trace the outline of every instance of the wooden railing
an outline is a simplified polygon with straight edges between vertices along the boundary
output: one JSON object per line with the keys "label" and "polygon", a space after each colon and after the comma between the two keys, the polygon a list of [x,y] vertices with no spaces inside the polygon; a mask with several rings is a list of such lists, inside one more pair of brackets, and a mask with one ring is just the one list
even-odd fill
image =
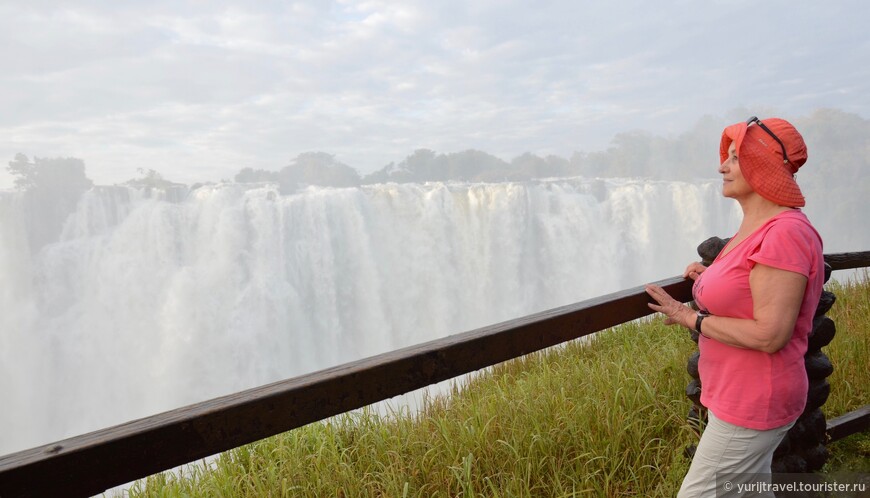
{"label": "wooden railing", "polygon": [[[292,429],[449,379],[651,314],[643,286],[631,289],[356,361],[332,368],[214,399],[35,448],[0,457],[0,498],[62,496],[91,496],[125,483]],[[825,255],[826,261],[835,270],[870,267],[870,251]],[[691,281],[680,278],[671,278],[657,282],[679,301],[691,301]],[[867,413],[862,418],[848,420],[849,427],[866,428]]]}

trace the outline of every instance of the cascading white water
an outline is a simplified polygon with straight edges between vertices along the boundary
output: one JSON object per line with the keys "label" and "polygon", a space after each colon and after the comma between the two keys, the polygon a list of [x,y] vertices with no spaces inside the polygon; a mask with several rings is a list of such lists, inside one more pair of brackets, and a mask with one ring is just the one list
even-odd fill
{"label": "cascading white water", "polygon": [[502,184],[386,184],[347,189],[313,188],[284,197],[274,187],[230,184],[197,188],[176,199],[145,190],[122,187],[96,187],[87,192],[66,221],[60,238],[33,253],[28,246],[29,215],[17,194],[0,193],[0,400],[0,455],[221,395],[679,274],[688,261],[696,259],[695,246],[709,236],[727,234],[735,228],[739,213],[735,202],[720,198],[718,182],[688,183],[578,178]]}

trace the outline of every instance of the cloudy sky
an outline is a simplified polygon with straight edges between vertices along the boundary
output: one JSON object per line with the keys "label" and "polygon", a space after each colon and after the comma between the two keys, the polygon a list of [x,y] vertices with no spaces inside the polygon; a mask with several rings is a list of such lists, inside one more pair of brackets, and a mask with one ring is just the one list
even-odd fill
{"label": "cloudy sky", "polygon": [[[809,2],[779,0],[681,1],[430,1],[266,1],[244,2],[163,0],[121,1],[0,0],[0,157],[4,165],[19,152],[32,156],[84,158],[90,178],[105,185],[137,177],[137,168],[155,169],[171,180],[189,183],[230,178],[242,167],[278,169],[304,151],[325,151],[365,174],[425,147],[444,153],[476,148],[508,160],[522,153],[570,155],[605,148],[616,133],[638,129],[669,136],[688,130],[704,114],[724,118],[739,108],[775,112],[784,117],[803,116],[818,108],[836,108],[870,118],[870,4],[864,0]],[[12,184],[5,170],[0,175],[0,188]]]}

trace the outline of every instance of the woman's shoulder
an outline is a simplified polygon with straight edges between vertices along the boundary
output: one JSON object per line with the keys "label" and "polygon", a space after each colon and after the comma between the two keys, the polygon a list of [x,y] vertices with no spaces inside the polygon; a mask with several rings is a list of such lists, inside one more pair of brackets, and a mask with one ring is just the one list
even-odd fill
{"label": "woman's shoulder", "polygon": [[763,223],[753,234],[755,239],[766,239],[770,233],[793,232],[812,234],[820,238],[817,232],[808,218],[801,210],[795,208],[784,211],[773,216]]}
{"label": "woman's shoulder", "polygon": [[779,214],[769,220],[757,241],[758,248],[763,251],[762,247],[780,247],[776,250],[786,250],[806,252],[808,256],[821,254],[823,245],[821,237],[804,213],[797,209],[793,209]]}
{"label": "woman's shoulder", "polygon": [[766,223],[765,232],[771,231],[778,232],[783,230],[790,231],[796,231],[817,237],[821,242],[821,238],[817,231],[803,211],[797,208],[784,211],[774,216]]}

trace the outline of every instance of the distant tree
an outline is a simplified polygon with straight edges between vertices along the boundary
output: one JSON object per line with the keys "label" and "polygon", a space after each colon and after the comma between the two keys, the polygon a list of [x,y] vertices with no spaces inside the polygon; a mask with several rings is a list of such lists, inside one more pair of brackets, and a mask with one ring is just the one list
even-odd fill
{"label": "distant tree", "polygon": [[509,164],[503,160],[485,152],[473,148],[456,153],[439,156],[439,160],[445,164],[440,168],[446,175],[440,180],[489,181],[490,177],[504,177],[510,170]]}
{"label": "distant tree", "polygon": [[32,163],[25,154],[18,153],[13,160],[8,163],[7,169],[14,178],[14,184],[17,188],[26,190],[39,189],[45,191],[60,191],[81,193],[92,187],[93,183],[85,174],[85,165],[81,159],[73,158],[42,158],[34,157]]}
{"label": "distant tree", "polygon": [[659,177],[658,173],[669,171],[665,168],[657,168],[656,165],[663,165],[673,160],[669,156],[669,150],[673,144],[666,139],[641,131],[633,131],[616,134],[607,150],[580,155],[576,154],[572,159],[572,163],[579,160],[583,163],[579,168],[584,175],[598,177]]}
{"label": "distant tree", "polygon": [[247,183],[270,182],[278,182],[278,172],[270,171],[259,169],[255,170],[249,167],[246,167],[239,171],[234,177],[234,181],[238,183]]}
{"label": "distant tree", "polygon": [[577,175],[571,169],[569,161],[558,156],[550,155],[545,158],[527,152],[511,160],[511,177],[520,180],[548,177],[560,177]]}
{"label": "distant tree", "polygon": [[439,172],[437,167],[438,155],[434,151],[427,149],[417,149],[400,164],[400,168],[406,170],[410,175],[411,181],[437,181],[449,179],[446,172]]}
{"label": "distant tree", "polygon": [[399,171],[399,166],[394,162],[390,162],[388,165],[381,169],[373,172],[360,179],[363,184],[374,184],[390,182],[390,181],[397,182],[400,180],[395,179],[395,176],[403,174],[407,174],[408,173]]}
{"label": "distant tree", "polygon": [[86,175],[84,161],[76,158],[42,158],[34,157],[32,162],[25,154],[19,153],[8,164],[7,169],[14,178],[15,187],[23,191],[26,209],[28,236],[32,251],[36,251],[44,245],[57,239],[61,232],[65,221],[75,210],[81,196],[94,185]]}
{"label": "distant tree", "polygon": [[831,247],[834,251],[866,249],[870,243],[870,231],[862,229],[864,213],[870,213],[870,178],[867,174],[870,165],[870,121],[858,115],[834,109],[819,109],[806,118],[792,121],[803,136],[808,148],[808,161],[798,171],[796,178],[806,199],[805,210],[824,239],[827,248]]}
{"label": "distant tree", "polygon": [[358,173],[352,168],[336,160],[333,155],[322,152],[308,152],[299,155],[287,166],[283,168],[276,174],[282,193],[291,193],[306,185],[328,186],[335,187],[351,187],[361,185],[361,180]]}
{"label": "distant tree", "polygon": [[13,161],[8,162],[7,171],[13,176],[15,188],[26,189],[33,187],[36,182],[36,165],[30,162],[28,157],[21,153],[17,153]]}
{"label": "distant tree", "polygon": [[171,181],[164,178],[160,173],[153,169],[145,170],[141,168],[137,168],[137,172],[142,176],[124,182],[123,185],[137,187],[143,187],[164,189],[183,185]]}
{"label": "distant tree", "polygon": [[447,154],[438,154],[428,149],[419,149],[397,164],[392,163],[384,168],[369,175],[364,178],[364,183],[394,182],[402,183],[413,182],[446,181],[454,180],[461,181],[503,181],[510,172],[508,164],[496,157],[482,151],[471,149],[459,152]]}
{"label": "distant tree", "polygon": [[591,177],[595,176],[590,170],[588,158],[588,154],[580,151],[574,151],[568,161],[568,168],[572,176],[582,176]]}

